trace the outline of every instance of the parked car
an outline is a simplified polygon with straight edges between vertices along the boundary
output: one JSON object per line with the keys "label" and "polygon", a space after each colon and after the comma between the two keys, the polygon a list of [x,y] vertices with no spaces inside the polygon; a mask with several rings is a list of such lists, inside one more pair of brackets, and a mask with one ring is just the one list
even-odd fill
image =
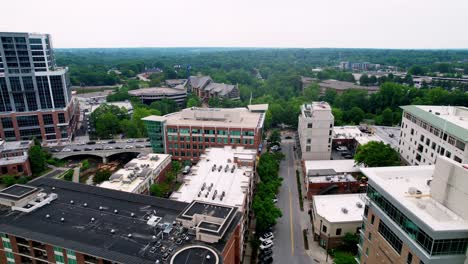
{"label": "parked car", "polygon": [[129,139],[125,142],[130,143],[132,143],[136,141],[133,139]]}
{"label": "parked car", "polygon": [[87,147],[83,150],[88,151],[92,151],[94,149]]}
{"label": "parked car", "polygon": [[189,173],[191,168],[191,167],[187,165],[187,166],[184,167],[183,174],[185,175]]}
{"label": "parked car", "polygon": [[335,148],[337,149],[335,150],[340,151],[346,151],[349,149],[345,146],[339,146]]}
{"label": "parked car", "polygon": [[266,240],[262,242],[260,246],[260,249],[263,250],[270,248],[274,245],[274,244],[272,240]]}
{"label": "parked car", "polygon": [[277,203],[278,201],[277,197],[276,199],[275,197],[273,200],[274,203]]}
{"label": "parked car", "polygon": [[352,159],[353,157],[353,155],[349,154],[342,156],[346,159]]}
{"label": "parked car", "polygon": [[111,146],[107,146],[103,148],[106,150],[111,150],[114,148]]}
{"label": "parked car", "polygon": [[351,152],[347,151],[345,151],[341,153],[341,157],[342,155],[343,157],[347,155],[352,155]]}
{"label": "parked car", "polygon": [[144,148],[144,145],[139,145],[141,144],[134,146],[137,148]]}
{"label": "parked car", "polygon": [[114,144],[117,142],[115,140],[112,140],[108,141],[108,144]]}
{"label": "parked car", "polygon": [[268,233],[264,233],[260,238],[260,241],[263,242],[267,240],[273,240],[274,238],[274,234],[271,232],[266,232]]}
{"label": "parked car", "polygon": [[59,152],[61,151],[58,149],[56,149],[52,148],[50,151],[54,153]]}
{"label": "parked car", "polygon": [[93,145],[97,143],[94,141],[89,141],[85,144],[89,145]]}
{"label": "parked car", "polygon": [[264,264],[268,264],[273,262],[273,258],[272,255],[267,255],[269,256],[265,256],[259,259],[259,263]]}
{"label": "parked car", "polygon": [[81,151],[81,149],[76,149],[76,148],[72,150],[75,152]]}
{"label": "parked car", "polygon": [[95,147],[95,150],[103,150],[103,147],[99,146]]}
{"label": "parked car", "polygon": [[259,255],[260,258],[264,256],[272,255],[273,253],[272,249],[271,248],[267,248],[269,249],[266,249],[260,252]]}
{"label": "parked car", "polygon": [[85,145],[85,142],[78,142],[77,145]]}
{"label": "parked car", "polygon": [[132,149],[135,148],[131,145],[127,145],[126,144],[125,149]]}
{"label": "parked car", "polygon": [[62,149],[62,152],[69,152],[73,151],[69,148],[66,148]]}
{"label": "parked car", "polygon": [[116,146],[115,149],[124,149],[120,146]]}
{"label": "parked car", "polygon": [[139,142],[143,142],[146,140],[142,138],[138,138],[140,139],[137,139],[134,141]]}

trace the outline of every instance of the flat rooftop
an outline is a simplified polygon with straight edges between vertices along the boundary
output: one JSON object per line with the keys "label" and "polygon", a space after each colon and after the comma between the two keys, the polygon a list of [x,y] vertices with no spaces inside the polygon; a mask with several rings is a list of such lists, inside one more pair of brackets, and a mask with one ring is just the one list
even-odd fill
{"label": "flat rooftop", "polygon": [[183,109],[182,111],[173,113],[163,116],[149,116],[142,119],[148,121],[166,121],[166,125],[179,126],[190,126],[213,127],[244,128],[258,128],[263,127],[264,117],[264,113],[252,112],[245,108],[198,108],[195,107]]}
{"label": "flat rooftop", "polygon": [[[198,241],[176,222],[177,217],[188,207],[188,203],[112,190],[54,179],[40,178],[29,183],[33,187],[40,188],[44,193],[57,193],[57,199],[29,213],[17,211],[11,211],[10,207],[0,206],[0,232],[70,249],[103,258],[114,262],[129,263],[154,264],[157,259],[161,261],[162,253],[158,250],[153,251],[154,245],[159,242],[165,247],[175,247],[175,252],[188,245],[199,244],[214,248],[217,253],[221,252],[225,245],[225,240],[212,244],[208,244]],[[184,234],[189,240],[184,239],[180,245],[167,237],[182,238]],[[156,216],[157,222],[154,227],[147,222],[152,216]],[[227,228],[226,234],[232,231],[237,224],[233,222]],[[163,232],[170,235],[160,236]]]}
{"label": "flat rooftop", "polygon": [[372,141],[382,142],[387,143],[381,137],[376,134],[371,134],[365,133],[359,130],[360,129],[356,126],[335,126],[333,129],[333,139],[353,139],[357,141],[359,145],[363,145],[368,143]]}
{"label": "flat rooftop", "polygon": [[212,148],[206,149],[205,154],[202,155],[200,161],[191,169],[191,173],[186,176],[179,190],[175,192],[171,195],[171,199],[186,202],[191,202],[195,200],[218,203],[218,204],[234,206],[238,207],[240,211],[244,211],[244,206],[245,198],[248,194],[253,175],[253,167],[247,166],[240,166],[234,162],[235,158],[245,160],[254,163],[256,156],[256,150],[239,147],[234,149],[228,146],[221,148]]}
{"label": "flat rooftop", "polygon": [[352,182],[356,182],[356,180],[352,175],[348,174],[344,175],[334,175],[322,176],[308,177],[309,183],[335,183]]}
{"label": "flat rooftop", "polygon": [[99,187],[122,191],[129,192],[136,192],[143,182],[145,182],[149,177],[153,177],[155,175],[159,175],[162,170],[171,162],[171,155],[167,154],[149,154],[131,160],[122,168],[112,174],[109,180],[101,183]]}
{"label": "flat rooftop", "polygon": [[313,174],[314,171],[319,170],[333,170],[336,174],[351,173],[355,173],[360,171],[360,166],[356,165],[354,160],[304,160],[305,171],[307,172],[307,176],[310,176],[309,172]]}
{"label": "flat rooftop", "polygon": [[25,150],[29,149],[30,145],[34,144],[33,143],[32,141],[6,141],[0,140],[0,152],[4,151],[21,150]]}
{"label": "flat rooftop", "polygon": [[357,85],[351,82],[340,81],[331,79],[329,80],[325,80],[320,82],[319,85],[321,87],[329,88],[337,90],[346,90],[348,89],[363,90],[375,92],[379,90],[379,86],[363,86]]}
{"label": "flat rooftop", "polygon": [[181,89],[165,87],[152,87],[150,88],[145,88],[133,90],[130,90],[128,93],[133,96],[153,96],[172,95],[181,94],[181,93],[185,94],[186,92],[185,90]]}
{"label": "flat rooftop", "polygon": [[314,195],[313,200],[314,206],[317,214],[321,216],[331,223],[348,222],[359,222],[363,220],[364,207],[364,203],[360,197],[363,194],[340,194],[336,195]]}
{"label": "flat rooftop", "polygon": [[[418,218],[432,229],[436,231],[463,230],[468,230],[468,222],[434,199],[430,195],[430,187],[427,183],[433,176],[435,165],[423,165],[421,166],[402,166],[374,168],[362,168],[361,170],[369,179],[369,185],[379,187],[385,192],[384,196],[392,196],[396,201],[395,207],[404,208],[413,214],[415,218]],[[409,193],[410,188],[415,188],[421,192],[421,197],[417,197]]]}
{"label": "flat rooftop", "polygon": [[444,130],[453,135],[466,142],[468,142],[468,108],[460,106],[439,106],[417,105],[409,105],[407,106],[400,106],[404,111],[410,113],[418,118],[423,120],[440,129]]}
{"label": "flat rooftop", "polygon": [[21,199],[31,194],[32,193],[39,191],[39,189],[31,186],[25,185],[16,184],[11,186],[4,189],[0,190],[0,198],[16,201]]}

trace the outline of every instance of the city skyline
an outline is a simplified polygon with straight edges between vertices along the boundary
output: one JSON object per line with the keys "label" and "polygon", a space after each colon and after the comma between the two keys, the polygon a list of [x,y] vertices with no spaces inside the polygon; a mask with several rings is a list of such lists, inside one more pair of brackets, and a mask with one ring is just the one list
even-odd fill
{"label": "city skyline", "polygon": [[[468,24],[464,16],[468,10],[468,2],[453,0],[450,4],[433,0],[427,1],[418,0],[409,2],[400,0],[372,2],[368,0],[350,3],[338,0],[321,3],[299,0],[290,2],[276,1],[241,1],[220,3],[212,0],[190,2],[178,0],[169,2],[147,1],[134,2],[125,0],[111,2],[92,2],[87,0],[65,5],[55,0],[39,2],[31,1],[26,5],[11,1],[3,4],[4,9],[10,11],[3,13],[0,31],[17,32],[36,32],[53,34],[55,48],[176,47],[260,47],[283,48],[384,48],[407,49],[468,49],[468,36],[460,34]],[[20,12],[25,19],[16,19]],[[431,41],[427,41],[427,36],[432,36]]]}

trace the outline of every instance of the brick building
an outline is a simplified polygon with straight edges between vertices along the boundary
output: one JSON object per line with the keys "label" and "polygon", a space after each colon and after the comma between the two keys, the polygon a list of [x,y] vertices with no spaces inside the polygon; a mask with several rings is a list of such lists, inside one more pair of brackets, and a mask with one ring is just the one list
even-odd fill
{"label": "brick building", "polygon": [[45,142],[70,141],[74,131],[79,114],[78,104],[74,103],[71,92],[71,85],[68,75],[68,68],[59,68],[56,64],[50,35],[46,34],[0,32],[0,137],[6,141],[19,140],[29,140],[34,137]]}
{"label": "brick building", "polygon": [[[17,264],[29,263],[42,264],[48,263],[79,264],[100,263],[126,263],[151,264],[158,263],[177,263],[196,264],[200,263],[227,264],[240,264],[239,223],[241,215],[235,207],[220,205],[198,201],[187,203],[112,190],[53,179],[41,178],[24,185],[14,185],[0,191],[0,263]],[[211,260],[206,263],[203,259]]]}
{"label": "brick building", "polygon": [[154,153],[162,153],[171,154],[174,159],[196,162],[205,149],[210,147],[239,146],[250,149],[257,149],[261,143],[262,139],[262,130],[265,117],[265,113],[252,110],[248,108],[233,108],[229,109],[209,108],[187,108],[179,112],[173,113],[163,116],[151,116],[143,118],[146,126]]}
{"label": "brick building", "polygon": [[32,173],[31,169],[28,155],[28,151],[34,142],[30,141],[17,141],[7,142],[0,140],[0,175],[21,175],[30,176]]}

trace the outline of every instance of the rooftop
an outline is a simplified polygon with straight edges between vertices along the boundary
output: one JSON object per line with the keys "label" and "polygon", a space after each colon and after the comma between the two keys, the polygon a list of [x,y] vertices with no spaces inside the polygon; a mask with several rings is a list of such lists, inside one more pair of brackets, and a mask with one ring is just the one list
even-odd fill
{"label": "rooftop", "polygon": [[[194,241],[195,237],[187,232],[187,228],[181,225],[177,217],[188,208],[189,204],[160,198],[117,191],[59,180],[44,178],[40,178],[29,183],[33,187],[41,188],[43,192],[56,194],[55,199],[28,213],[17,211],[11,211],[10,207],[0,206],[0,232],[53,245],[59,245],[65,248],[104,258],[113,262],[130,263],[153,264],[157,260],[161,260],[163,253],[154,246],[159,243],[165,248],[174,247],[176,253],[181,248],[189,245],[200,244],[213,248],[213,252],[219,253],[224,247],[225,240],[209,244],[198,241]],[[237,224],[234,220],[225,225],[226,234],[230,233]],[[179,244],[173,242],[179,238],[183,241]]]}
{"label": "rooftop", "polygon": [[421,119],[442,130],[444,130],[448,133],[455,136],[463,141],[468,142],[468,108],[460,106],[438,106],[416,105],[410,105],[406,106],[400,106],[404,111],[410,113],[420,119]]}
{"label": "rooftop", "polygon": [[182,111],[173,113],[163,116],[149,116],[142,119],[148,121],[166,121],[167,125],[182,126],[188,126],[215,127],[219,126],[223,127],[242,128],[258,128],[263,127],[264,117],[264,113],[257,113],[249,111],[247,108],[199,108],[193,107],[184,109]]}
{"label": "rooftop", "polygon": [[122,191],[135,193],[149,177],[157,176],[170,163],[171,155],[165,154],[149,154],[133,159],[124,166],[124,168],[120,169],[111,175],[110,179],[100,184],[99,187]]}
{"label": "rooftop", "polygon": [[313,102],[310,104],[303,104],[301,107],[301,111],[303,116],[307,118],[320,119],[327,119],[325,120],[333,119],[333,115],[332,114],[330,105],[326,102],[321,101],[323,102]]}
{"label": "rooftop", "polygon": [[312,177],[310,176],[308,177],[309,183],[332,183],[351,182],[356,182],[356,180],[352,175],[348,174],[341,175],[333,174],[327,174],[329,175],[317,176]]}
{"label": "rooftop", "polygon": [[[393,198],[396,202],[392,203],[398,208],[405,208],[413,218],[417,218],[429,226],[433,231],[456,230],[468,230],[468,221],[464,219],[436,200],[431,195],[431,188],[427,181],[433,180],[435,165],[424,165],[422,166],[405,166],[372,168],[364,168],[360,170],[369,178],[369,185],[377,189],[381,192],[383,190],[384,194]],[[438,161],[446,158],[438,156]],[[413,190],[420,191],[413,195]],[[445,176],[439,175],[443,177],[449,177],[446,173]]]}
{"label": "rooftop", "polygon": [[17,150],[26,150],[26,152],[33,143],[33,141],[4,141],[0,139],[0,152],[6,151]]}
{"label": "rooftop", "polygon": [[370,134],[362,132],[361,132],[357,126],[335,126],[333,129],[333,138],[336,139],[355,139],[358,143],[359,145],[363,145],[372,141],[376,141],[380,142],[389,143],[384,141],[381,137],[376,134]]}
{"label": "rooftop", "polygon": [[0,198],[7,200],[17,201],[31,194],[31,193],[39,191],[39,189],[31,186],[25,185],[16,184],[11,186],[4,189],[0,190]]}
{"label": "rooftop", "polygon": [[350,82],[340,81],[331,79],[329,80],[325,80],[319,83],[319,86],[322,87],[329,88],[337,90],[341,90],[354,89],[358,90],[375,91],[375,92],[379,90],[379,86],[365,86],[355,85],[354,83]]}
{"label": "rooftop", "polygon": [[266,112],[268,110],[268,106],[270,105],[266,104],[255,104],[253,105],[248,105],[247,108],[252,112]]}
{"label": "rooftop", "polygon": [[[356,165],[354,160],[305,160],[304,162],[305,170],[308,176],[315,173],[312,172],[319,170],[333,170],[334,174],[355,173],[360,171],[360,166]],[[329,175],[331,174],[326,174]]]}
{"label": "rooftop", "polygon": [[181,89],[172,88],[166,87],[153,87],[149,88],[145,88],[133,90],[130,90],[128,93],[133,96],[153,96],[172,95],[181,94],[181,93],[185,94],[186,92],[185,90]]}
{"label": "rooftop", "polygon": [[207,149],[196,166],[192,167],[190,174],[185,177],[184,181],[179,190],[172,194],[171,199],[186,202],[197,200],[209,202],[213,202],[224,205],[237,206],[241,212],[244,210],[244,206],[245,198],[249,191],[250,185],[253,175],[253,167],[249,166],[240,166],[239,163],[234,163],[236,159],[245,161],[254,164],[256,156],[256,151],[252,149],[246,149],[239,147],[234,149],[229,146],[222,148],[211,148]]}
{"label": "rooftop", "polygon": [[314,195],[313,200],[314,206],[317,214],[321,216],[331,223],[346,222],[359,222],[363,220],[364,206],[364,202],[360,199],[361,194],[341,194],[337,195]]}

